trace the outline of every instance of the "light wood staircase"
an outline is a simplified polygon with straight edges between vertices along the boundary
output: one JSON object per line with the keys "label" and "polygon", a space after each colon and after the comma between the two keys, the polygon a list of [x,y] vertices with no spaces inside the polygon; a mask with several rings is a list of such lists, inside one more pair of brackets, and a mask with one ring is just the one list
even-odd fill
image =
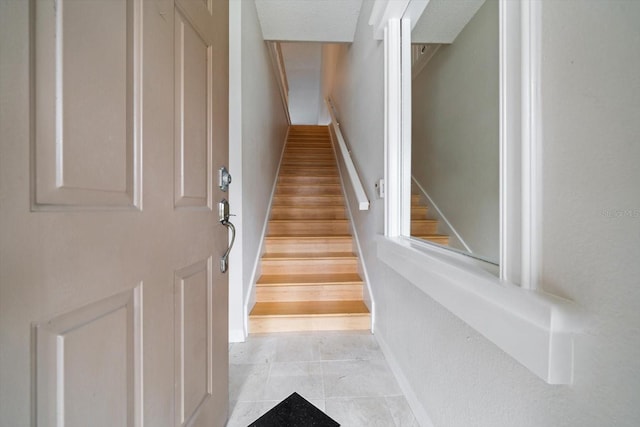
{"label": "light wood staircase", "polygon": [[411,236],[443,245],[449,245],[449,235],[438,234],[438,221],[433,219],[428,219],[428,208],[421,200],[419,194],[412,194],[411,203]]}
{"label": "light wood staircase", "polygon": [[256,284],[256,303],[249,316],[249,333],[324,330],[345,330],[370,329],[370,313],[363,301],[363,281],[358,272],[359,260],[355,253],[337,166],[327,126],[291,126],[275,192],[265,243],[265,251],[261,259],[261,275]]}

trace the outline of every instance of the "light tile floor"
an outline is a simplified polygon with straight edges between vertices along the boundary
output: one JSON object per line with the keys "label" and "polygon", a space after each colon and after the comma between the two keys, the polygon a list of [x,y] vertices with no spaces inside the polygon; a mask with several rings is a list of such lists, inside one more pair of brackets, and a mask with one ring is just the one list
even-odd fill
{"label": "light tile floor", "polygon": [[368,332],[315,332],[305,333],[251,335],[245,343],[235,343],[230,346],[230,419],[226,427],[245,427],[292,393],[297,392],[338,422],[344,427],[418,427],[417,422],[392,373],[374,337]]}

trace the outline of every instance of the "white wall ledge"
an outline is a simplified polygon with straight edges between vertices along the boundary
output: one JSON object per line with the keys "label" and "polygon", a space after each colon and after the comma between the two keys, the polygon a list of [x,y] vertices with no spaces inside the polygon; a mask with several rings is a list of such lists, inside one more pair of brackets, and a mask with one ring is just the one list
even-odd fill
{"label": "white wall ledge", "polygon": [[389,237],[379,236],[377,242],[378,258],[413,284],[549,384],[571,384],[573,376],[574,335],[579,332],[582,320],[576,305],[570,301],[538,291],[527,290],[515,285],[501,281],[494,275],[466,260],[460,254],[449,254],[432,245],[415,241],[405,237]]}

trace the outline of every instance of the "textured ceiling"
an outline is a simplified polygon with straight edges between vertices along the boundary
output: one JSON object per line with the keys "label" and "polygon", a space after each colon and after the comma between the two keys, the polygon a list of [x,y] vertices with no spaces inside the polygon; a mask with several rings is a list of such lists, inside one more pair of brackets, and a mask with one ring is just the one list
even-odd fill
{"label": "textured ceiling", "polygon": [[264,39],[276,41],[305,41],[328,42],[352,42],[353,40],[362,0],[255,0]]}

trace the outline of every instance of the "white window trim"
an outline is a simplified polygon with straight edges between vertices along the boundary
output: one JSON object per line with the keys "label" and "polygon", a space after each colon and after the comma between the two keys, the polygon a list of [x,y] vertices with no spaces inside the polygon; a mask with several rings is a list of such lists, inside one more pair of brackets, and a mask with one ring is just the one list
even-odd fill
{"label": "white window trim", "polygon": [[543,292],[540,285],[541,257],[541,169],[540,142],[541,132],[539,80],[541,15],[539,1],[500,0],[500,247],[500,276],[492,275],[471,258],[410,238],[409,202],[410,198],[411,92],[410,37],[402,36],[411,32],[411,17],[415,21],[423,9],[408,2],[402,14],[398,15],[398,8],[385,7],[386,0],[378,0],[377,18],[372,15],[373,30],[384,28],[385,64],[385,235],[378,238],[378,258],[544,380],[551,384],[570,384],[573,380],[574,337],[583,323],[578,309],[572,302]]}

